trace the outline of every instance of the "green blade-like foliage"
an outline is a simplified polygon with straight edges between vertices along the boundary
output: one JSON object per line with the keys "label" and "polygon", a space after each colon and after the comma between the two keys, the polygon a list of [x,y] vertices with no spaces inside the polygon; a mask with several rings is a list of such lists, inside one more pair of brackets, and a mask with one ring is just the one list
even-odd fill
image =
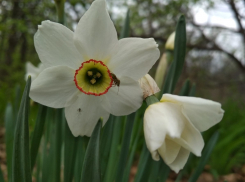
{"label": "green blade-like foliage", "polygon": [[51,155],[51,150],[53,147],[53,145],[51,146],[50,147],[52,135],[54,133],[52,129],[53,129],[54,113],[54,109],[50,108],[47,108],[46,122],[44,135],[43,140],[43,144],[41,152],[41,159],[42,163],[41,170],[42,175],[41,176],[41,181],[44,182],[49,182],[50,176],[53,174],[49,171],[52,171],[53,165],[53,159]]}
{"label": "green blade-like foliage", "polygon": [[171,65],[167,74],[163,89],[163,93],[173,93],[175,87],[180,76],[184,65],[186,49],[186,27],[185,18],[183,15],[179,18],[176,30],[175,42],[174,53],[174,59]]}
{"label": "green blade-like foliage", "polygon": [[123,180],[123,176],[126,165],[130,143],[132,131],[135,118],[136,113],[135,112],[127,116],[127,118],[125,130],[123,137],[122,147],[121,148],[120,156],[118,164],[117,171],[116,180],[114,181],[121,182]]}
{"label": "green blade-like foliage", "polygon": [[129,9],[128,9],[125,20],[124,19],[124,24],[122,30],[120,34],[120,39],[127,37],[129,37],[130,25],[130,13]]}
{"label": "green blade-like foliage", "polygon": [[150,179],[149,178],[151,173],[152,167],[155,165],[151,163],[155,162],[153,161],[150,153],[150,151],[148,157],[147,155],[144,171],[142,174],[141,179],[140,177],[140,182],[145,181],[151,182],[150,181]]}
{"label": "green blade-like foliage", "polygon": [[122,128],[122,121],[123,117],[115,117],[115,121],[113,123],[113,131],[111,144],[109,156],[107,167],[104,179],[102,180],[105,182],[113,182],[115,177],[116,166],[118,159],[118,146],[120,142],[121,132],[120,132]]}
{"label": "green blade-like foliage", "polygon": [[19,83],[17,86],[16,84],[15,90],[15,94],[14,109],[14,115],[16,119],[17,116],[20,103],[21,95],[21,89]]}
{"label": "green blade-like foliage", "polygon": [[81,182],[87,182],[85,181],[94,182],[99,182],[101,181],[100,166],[100,135],[102,126],[102,122],[103,121],[99,120],[94,129],[87,148],[84,160],[81,178]]}
{"label": "green blade-like foliage", "polygon": [[138,164],[138,168],[135,178],[134,182],[141,182],[143,178],[145,181],[148,181],[144,178],[143,177],[144,173],[148,171],[146,171],[147,166],[147,162],[148,163],[150,158],[151,158],[150,152],[148,150],[146,146],[146,144],[144,144],[142,152],[140,156],[139,162]]}
{"label": "green blade-like foliage", "polygon": [[111,115],[110,116],[107,122],[104,127],[101,139],[101,145],[100,143],[101,149],[101,174],[103,180],[106,172],[109,156],[112,141],[113,127],[114,126],[113,124],[115,117],[116,116]]}
{"label": "green blade-like foliage", "polygon": [[11,182],[12,166],[12,158],[13,150],[14,134],[15,122],[16,121],[14,116],[13,113],[13,108],[11,104],[9,102],[8,104],[5,111],[5,116],[4,120],[5,124],[5,140],[6,148],[7,160],[8,178]]}
{"label": "green blade-like foliage", "polygon": [[31,158],[31,169],[33,170],[35,163],[39,147],[40,143],[43,133],[45,121],[46,116],[47,108],[46,106],[39,105],[39,108],[37,117],[34,130],[32,135],[31,144],[30,152]]}
{"label": "green blade-like foliage", "polygon": [[53,131],[51,141],[51,146],[49,160],[50,158],[51,166],[52,166],[50,170],[51,170],[50,175],[50,179],[49,177],[50,182],[60,182],[61,160],[61,156],[62,138],[62,125],[63,113],[63,109],[56,109],[55,112],[55,119],[52,130],[50,131]]}
{"label": "green blade-like foliage", "polygon": [[80,182],[81,178],[81,175],[82,167],[84,159],[86,147],[85,146],[85,139],[88,139],[84,137],[80,137],[79,135],[77,145],[78,145],[76,155],[75,167],[74,176],[74,182]]}
{"label": "green blade-like foliage", "polygon": [[156,182],[158,178],[159,170],[160,172],[161,162],[163,161],[157,161],[151,160],[151,168],[150,172],[151,170],[148,181],[151,182]]}
{"label": "green blade-like foliage", "polygon": [[76,154],[77,147],[79,137],[74,137],[66,121],[65,123],[65,134],[64,145],[65,143],[64,150],[64,182],[71,182],[73,178],[75,164]]}
{"label": "green blade-like foliage", "polygon": [[195,171],[191,177],[190,176],[189,182],[196,182],[198,178],[202,172],[208,160],[215,145],[217,141],[219,136],[219,132],[217,130],[210,139],[203,152],[203,154],[197,167]]}
{"label": "green blade-like foliage", "polygon": [[191,80],[187,79],[184,84],[179,94],[181,96],[188,96],[189,95],[190,87],[190,81]]}
{"label": "green blade-like foliage", "polygon": [[124,174],[123,178],[123,182],[128,182],[130,173],[130,171],[133,161],[135,153],[138,143],[141,131],[142,131],[143,121],[140,121],[139,126],[137,126],[135,123],[134,127],[139,127],[137,129],[137,133],[134,141],[132,145],[132,149],[130,153],[128,161]]}
{"label": "green blade-like foliage", "polygon": [[[41,158],[41,153],[38,153],[37,158],[36,167],[36,171],[35,176],[36,182],[41,182],[41,178],[42,172],[41,174],[41,169],[42,165],[41,167],[42,163]],[[44,142],[41,142],[40,148],[42,148],[43,145],[42,144]]]}
{"label": "green blade-like foliage", "polygon": [[163,161],[161,158],[161,164],[158,178],[158,182],[163,182],[167,181],[167,179],[171,170],[170,169]]}
{"label": "green blade-like foliage", "polygon": [[18,115],[15,130],[14,139],[12,165],[12,181],[15,182],[30,182],[32,181],[31,176],[31,170],[29,150],[29,128],[28,124],[29,106],[29,94],[31,83],[31,77],[29,76],[26,84],[24,92],[22,98]]}

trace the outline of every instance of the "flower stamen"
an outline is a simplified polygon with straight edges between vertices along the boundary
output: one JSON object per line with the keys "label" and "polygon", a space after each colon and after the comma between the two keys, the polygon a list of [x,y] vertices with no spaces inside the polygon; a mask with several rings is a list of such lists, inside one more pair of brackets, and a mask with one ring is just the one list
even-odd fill
{"label": "flower stamen", "polygon": [[95,84],[96,82],[96,80],[94,78],[90,80],[91,84]]}
{"label": "flower stamen", "polygon": [[89,71],[87,72],[88,76],[92,76],[93,74],[93,72],[91,71]]}
{"label": "flower stamen", "polygon": [[97,78],[100,78],[101,76],[101,75],[98,71],[96,74]]}

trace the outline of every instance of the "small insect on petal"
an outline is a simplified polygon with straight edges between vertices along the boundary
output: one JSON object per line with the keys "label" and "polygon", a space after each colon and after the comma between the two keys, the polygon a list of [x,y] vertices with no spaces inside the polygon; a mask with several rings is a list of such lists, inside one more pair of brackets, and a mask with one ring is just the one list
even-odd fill
{"label": "small insect on petal", "polygon": [[111,74],[113,81],[113,85],[118,86],[119,88],[120,84],[120,81],[113,72],[112,74],[111,72]]}

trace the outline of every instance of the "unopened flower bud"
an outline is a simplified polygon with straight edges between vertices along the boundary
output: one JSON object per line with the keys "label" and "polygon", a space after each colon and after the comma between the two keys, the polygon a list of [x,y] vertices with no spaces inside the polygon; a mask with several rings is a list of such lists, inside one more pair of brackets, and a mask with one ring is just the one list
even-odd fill
{"label": "unopened flower bud", "polygon": [[165,45],[165,49],[168,50],[174,50],[174,46],[175,36],[175,32],[173,32],[168,38],[166,44]]}
{"label": "unopened flower bud", "polygon": [[148,74],[147,74],[139,80],[139,83],[141,88],[143,92],[143,97],[145,100],[145,98],[154,94],[160,91],[160,90],[157,84],[153,78]]}
{"label": "unopened flower bud", "polygon": [[[161,58],[158,65],[155,75],[155,80],[158,86],[160,86],[160,88],[162,88],[164,80],[164,79],[168,65],[167,57],[165,53],[164,53]],[[159,95],[159,97],[157,96],[159,99],[160,95]],[[160,94],[159,92],[157,95],[159,94]]]}

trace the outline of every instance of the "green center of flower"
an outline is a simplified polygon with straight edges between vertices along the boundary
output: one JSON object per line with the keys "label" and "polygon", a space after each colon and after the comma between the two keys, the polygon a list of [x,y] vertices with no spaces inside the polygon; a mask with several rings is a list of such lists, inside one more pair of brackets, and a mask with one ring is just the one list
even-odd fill
{"label": "green center of flower", "polygon": [[109,88],[112,86],[113,80],[110,71],[107,67],[102,61],[98,61],[91,59],[89,61],[83,62],[80,68],[76,70],[74,78],[75,83],[78,89],[84,93],[90,95],[100,96],[108,92]]}

